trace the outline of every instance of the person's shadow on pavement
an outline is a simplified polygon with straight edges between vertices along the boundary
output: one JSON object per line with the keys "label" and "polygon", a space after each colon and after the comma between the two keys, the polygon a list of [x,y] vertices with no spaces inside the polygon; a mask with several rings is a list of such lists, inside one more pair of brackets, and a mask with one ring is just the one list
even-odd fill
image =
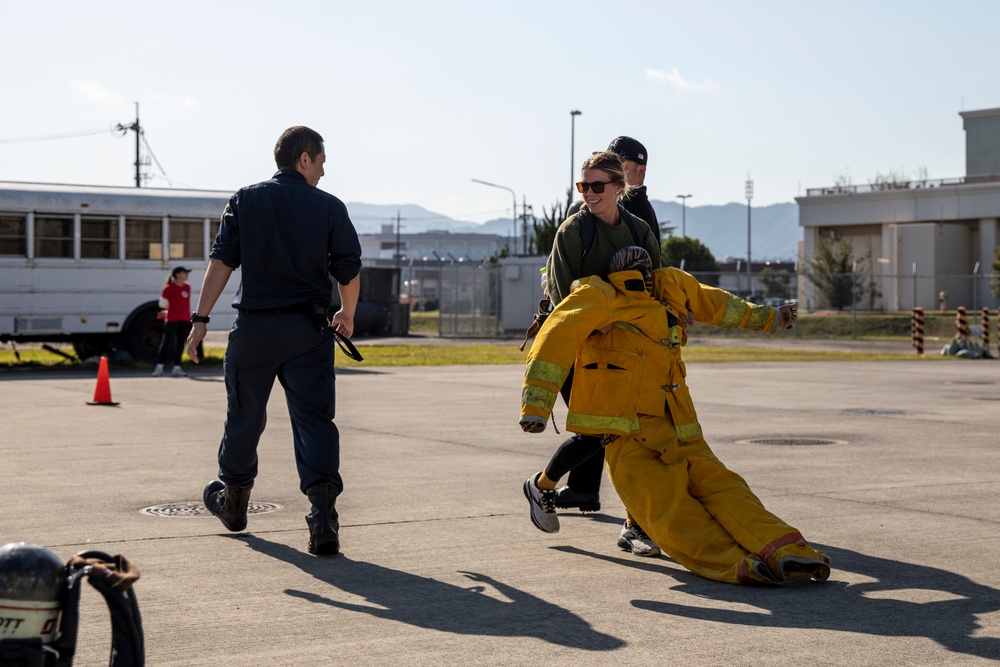
{"label": "person's shadow on pavement", "polygon": [[[637,561],[588,552],[572,547],[551,547],[557,550],[669,575],[681,584],[670,586],[671,598],[678,592],[690,594],[695,602],[691,605],[648,599],[636,599],[631,602],[637,608],[669,615],[713,622],[765,627],[821,629],[891,637],[927,637],[952,652],[1000,660],[1000,638],[973,635],[979,627],[976,616],[1000,611],[1000,590],[979,584],[964,576],[938,568],[875,557],[840,548],[814,545],[832,558],[831,580],[821,584],[812,582],[794,590],[725,584],[706,580],[663,559]],[[761,611],[709,608],[697,604],[698,597],[758,607]],[[860,574],[866,579],[858,583],[837,582],[838,571]]]}
{"label": "person's shadow on pavement", "polygon": [[471,581],[490,585],[510,601],[502,601],[484,594],[485,585],[477,585],[467,588],[365,562],[350,559],[341,554],[334,559],[314,557],[287,546],[244,533],[236,538],[258,552],[297,567],[327,585],[363,599],[369,604],[357,604],[311,592],[288,589],[284,593],[307,601],[438,631],[466,635],[535,637],[554,644],[592,651],[609,651],[625,646],[624,640],[594,630],[584,619],[556,605],[480,573],[460,572]]}

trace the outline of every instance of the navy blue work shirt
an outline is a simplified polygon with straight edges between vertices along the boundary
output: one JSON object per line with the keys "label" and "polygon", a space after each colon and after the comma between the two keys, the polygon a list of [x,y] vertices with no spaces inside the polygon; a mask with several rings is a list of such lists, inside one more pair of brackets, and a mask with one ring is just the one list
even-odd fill
{"label": "navy blue work shirt", "polygon": [[332,291],[331,276],[341,284],[347,285],[361,270],[361,248],[357,233],[342,200],[307,183],[304,177],[295,169],[281,169],[269,180],[242,188],[231,197],[221,218],[221,224],[209,256],[234,269],[242,267],[242,280],[233,303],[234,309],[265,310],[289,307],[306,303],[312,298],[331,299]]}

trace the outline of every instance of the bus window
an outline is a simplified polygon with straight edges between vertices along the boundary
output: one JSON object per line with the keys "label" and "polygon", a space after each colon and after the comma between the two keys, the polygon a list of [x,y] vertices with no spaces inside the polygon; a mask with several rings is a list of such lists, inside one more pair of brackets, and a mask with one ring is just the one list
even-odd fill
{"label": "bus window", "polygon": [[126,259],[162,259],[162,219],[155,219],[126,218]]}
{"label": "bus window", "polygon": [[73,258],[73,217],[43,216],[35,215],[35,257]]}
{"label": "bus window", "polygon": [[27,253],[26,216],[21,215],[0,214],[0,255],[25,257]]}
{"label": "bus window", "polygon": [[170,259],[194,259],[201,260],[204,256],[204,243],[203,236],[204,222],[200,219],[169,219]]}
{"label": "bus window", "polygon": [[118,217],[112,218],[81,216],[81,258],[118,259]]}

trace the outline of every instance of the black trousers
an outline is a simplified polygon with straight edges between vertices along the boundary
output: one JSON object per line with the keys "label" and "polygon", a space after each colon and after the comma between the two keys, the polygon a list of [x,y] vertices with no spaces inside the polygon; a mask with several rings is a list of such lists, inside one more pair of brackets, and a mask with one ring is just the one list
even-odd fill
{"label": "black trousers", "polygon": [[[601,439],[596,436],[576,434],[570,437],[561,444],[545,469],[546,476],[553,480],[558,480],[569,471],[568,486],[575,491],[583,493],[599,493],[603,472],[604,454]],[[561,389],[561,394],[568,407],[574,374],[572,367]]]}
{"label": "black trousers", "polygon": [[171,361],[176,366],[180,365],[185,343],[191,329],[191,322],[185,321],[166,322],[158,353],[157,363],[163,365]]}
{"label": "black trousers", "polygon": [[290,418],[296,464],[302,493],[316,484],[333,483],[338,494],[344,486],[339,472],[340,450],[339,432],[335,422],[334,337],[330,329],[319,332],[308,314],[300,312],[240,311],[230,332],[224,363],[224,372],[228,403],[224,433],[219,450],[219,478],[227,484],[248,485],[258,474],[257,446],[266,424],[266,406],[276,378],[284,390]]}

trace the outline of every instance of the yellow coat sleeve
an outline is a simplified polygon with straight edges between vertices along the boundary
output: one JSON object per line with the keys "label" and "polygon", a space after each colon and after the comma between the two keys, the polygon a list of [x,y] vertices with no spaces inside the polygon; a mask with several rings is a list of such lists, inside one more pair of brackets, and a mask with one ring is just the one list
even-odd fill
{"label": "yellow coat sleeve", "polygon": [[759,331],[773,332],[776,328],[777,310],[771,307],[750,303],[724,290],[702,284],[693,276],[679,269],[671,267],[654,271],[654,281],[657,298],[671,302],[684,302],[696,321],[727,328],[741,328]]}
{"label": "yellow coat sleeve", "polygon": [[611,323],[610,302],[614,295],[614,289],[602,281],[592,282],[585,280],[556,306],[534,340],[526,361],[526,368],[522,391],[522,417],[529,416],[547,420],[582,343],[593,331]]}

